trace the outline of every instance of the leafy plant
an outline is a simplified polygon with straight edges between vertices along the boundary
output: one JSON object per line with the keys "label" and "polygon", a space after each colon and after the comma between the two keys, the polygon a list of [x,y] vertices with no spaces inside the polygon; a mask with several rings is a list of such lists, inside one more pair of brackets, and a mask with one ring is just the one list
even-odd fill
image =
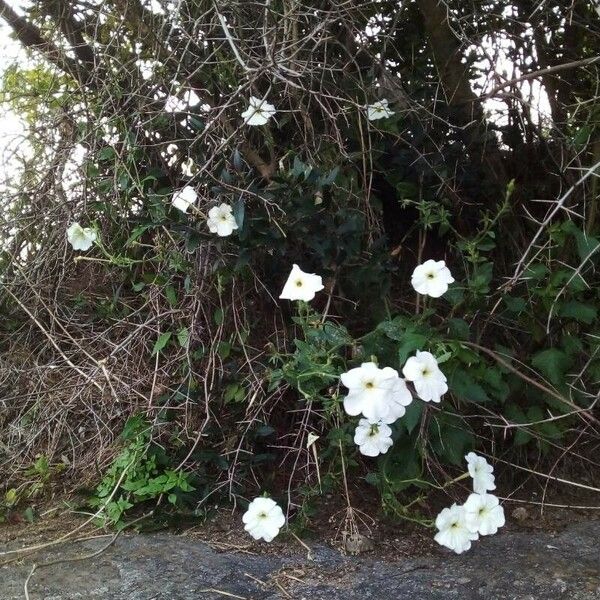
{"label": "leafy plant", "polygon": [[106,472],[96,489],[95,494],[90,500],[90,505],[99,510],[99,519],[120,528],[127,525],[126,517],[129,511],[152,500],[159,502],[164,498],[169,504],[176,506],[183,495],[194,490],[189,481],[189,474],[169,468],[166,457],[160,448],[152,443],[150,436],[150,425],[142,418],[134,415],[127,422],[121,436],[125,445]]}

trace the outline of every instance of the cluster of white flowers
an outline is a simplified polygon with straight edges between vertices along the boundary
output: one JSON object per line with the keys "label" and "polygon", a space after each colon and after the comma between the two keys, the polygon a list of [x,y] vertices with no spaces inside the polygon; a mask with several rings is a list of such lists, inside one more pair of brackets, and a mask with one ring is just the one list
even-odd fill
{"label": "cluster of white flowers", "polygon": [[[440,403],[442,397],[448,390],[447,379],[440,369],[436,359],[429,351],[418,351],[407,360],[402,370],[405,379],[400,378],[397,371],[390,367],[379,368],[374,362],[367,362],[341,375],[342,384],[350,390],[344,400],[344,410],[351,416],[363,415],[355,431],[354,440],[363,455],[374,457],[384,453],[392,446],[392,432],[389,426],[404,415],[413,398],[405,382],[412,382],[417,396],[423,401]],[[439,297],[447,290],[448,284],[454,281],[444,261],[428,261],[416,268],[412,276],[415,289],[421,293]],[[295,263],[279,297],[288,300],[310,302],[323,287],[320,275],[305,273]],[[428,280],[427,289],[420,285],[421,279]]]}
{"label": "cluster of white flowers", "polygon": [[[400,378],[398,372],[390,367],[379,368],[374,362],[367,362],[341,375],[342,384],[349,389],[343,403],[345,411],[352,416],[363,415],[355,430],[354,440],[363,456],[374,457],[386,453],[393,444],[391,424],[403,416],[413,399],[404,379]],[[448,389],[445,377],[432,353],[417,351],[416,356],[409,358],[403,368],[404,377],[413,383],[418,397],[425,401],[441,402],[441,397]],[[246,529],[253,538],[271,541],[285,523],[285,518],[279,506],[270,498],[255,498],[242,518]],[[308,302],[314,299],[316,293],[324,289],[321,276],[305,272],[295,263],[279,297],[287,300]],[[233,218],[230,207],[223,203],[218,209],[212,208],[208,218],[215,222],[211,230],[221,235],[229,235],[232,223],[221,233],[218,229],[219,216],[225,221]],[[251,107],[255,108],[261,105],[254,101]],[[248,109],[246,117],[252,119]],[[264,124],[249,121],[249,124]],[[314,435],[310,445],[316,440]],[[387,109],[387,101],[383,106]]]}
{"label": "cluster of white flowers", "polygon": [[[238,225],[232,212],[232,207],[223,202],[220,206],[211,208],[208,214],[207,225],[211,233],[215,233],[221,237],[226,237],[232,234],[234,230],[238,229]],[[261,126],[266,124],[277,112],[274,106],[263,99],[251,96],[246,110],[241,113],[244,123],[251,126]],[[180,190],[174,191],[171,202],[174,207],[184,213],[197,201],[197,192],[190,186],[185,186]],[[367,117],[371,121],[392,116],[394,112],[389,108],[387,99],[383,99],[365,107]],[[432,291],[420,291],[415,284],[415,274],[413,274],[413,286],[421,293],[426,293],[435,297],[435,292],[440,289],[440,284],[436,282],[441,278],[436,276],[436,281],[427,283],[427,289]],[[314,295],[310,298],[298,297],[288,298],[309,301]],[[420,278],[429,279],[428,272]],[[425,285],[421,285],[420,289],[425,289]],[[289,296],[280,296],[284,299]],[[438,296],[445,292],[441,291]],[[451,276],[449,282],[453,281]]]}
{"label": "cluster of white flowers", "polygon": [[341,375],[342,384],[350,391],[343,401],[345,411],[352,416],[362,415],[372,423],[392,424],[406,413],[406,408],[412,401],[412,396],[405,383],[399,376],[395,369],[388,367],[382,369],[372,362],[367,362]]}
{"label": "cluster of white flowers", "polygon": [[[228,203],[222,203],[218,206],[213,207],[208,211],[207,222],[208,229],[211,233],[215,233],[220,237],[226,237],[231,235],[233,231],[238,229],[238,225],[233,212],[233,208]],[[197,201],[197,192],[190,186],[186,186],[173,194],[171,203],[177,209],[184,213]]]}
{"label": "cluster of white flowers", "polygon": [[468,472],[472,479],[474,493],[470,494],[464,505],[453,504],[450,508],[444,508],[438,515],[435,522],[438,532],[435,537],[435,541],[459,554],[469,550],[473,541],[482,536],[495,534],[505,523],[504,511],[497,497],[486,492],[495,489],[493,467],[482,457],[471,451],[465,458],[467,462]]}
{"label": "cluster of white flowers", "polygon": [[[364,415],[356,429],[354,439],[361,453],[367,456],[376,456],[386,452],[392,445],[390,425],[403,416],[413,399],[404,379],[400,378],[397,371],[390,367],[379,368],[374,362],[367,362],[341,375],[341,382],[349,391],[343,402],[345,412],[351,416]],[[436,360],[431,353],[417,351],[416,356],[409,358],[402,371],[405,378],[413,383],[418,397],[427,402],[431,401],[440,402],[443,394],[448,390],[446,378],[439,368]]]}

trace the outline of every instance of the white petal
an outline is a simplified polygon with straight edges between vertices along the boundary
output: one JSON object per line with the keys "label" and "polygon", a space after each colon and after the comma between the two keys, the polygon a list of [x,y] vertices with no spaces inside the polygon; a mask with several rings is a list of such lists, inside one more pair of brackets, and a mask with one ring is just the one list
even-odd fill
{"label": "white petal", "polygon": [[391,398],[394,404],[398,404],[404,407],[410,405],[413,399],[412,395],[403,379],[397,378],[391,391]]}
{"label": "white petal", "polygon": [[441,398],[448,390],[447,384],[441,379],[432,377],[432,378],[421,379],[414,382],[416,392],[420,399],[426,402],[432,402],[437,403],[441,402]]}
{"label": "white petal", "polygon": [[351,369],[345,373],[341,374],[340,378],[343,385],[349,389],[358,388],[362,388],[363,375],[365,370],[362,366]]}
{"label": "white petal", "polygon": [[370,457],[375,457],[379,455],[379,449],[374,441],[369,440],[360,445],[359,446],[359,452],[364,455]]}
{"label": "white petal", "polygon": [[405,378],[409,381],[414,381],[422,377],[422,365],[420,360],[416,357],[409,357],[404,366],[402,372]]}
{"label": "white petal", "polygon": [[364,401],[364,397],[362,392],[352,392],[344,398],[343,403],[344,409],[348,415],[352,416],[356,416],[361,414],[363,407]]}
{"label": "white petal", "polygon": [[371,422],[384,421],[388,419],[389,411],[389,392],[384,389],[373,389],[364,395],[364,399],[362,405],[362,414]]}

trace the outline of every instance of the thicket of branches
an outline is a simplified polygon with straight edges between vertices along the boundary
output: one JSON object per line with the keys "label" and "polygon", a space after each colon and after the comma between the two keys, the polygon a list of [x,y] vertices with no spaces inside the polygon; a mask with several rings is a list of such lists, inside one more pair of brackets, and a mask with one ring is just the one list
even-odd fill
{"label": "thicket of branches", "polygon": [[[413,0],[388,2],[275,0],[255,1],[35,0],[19,7],[0,0],[0,14],[31,59],[5,71],[2,99],[29,127],[22,144],[13,144],[0,204],[0,473],[3,479],[25,487],[37,457],[45,456],[50,467],[94,485],[113,461],[127,418],[141,414],[150,431],[144,442],[161,449],[161,462],[193,475],[197,504],[216,492],[244,496],[263,486],[286,490],[293,506],[323,485],[339,485],[342,469],[369,470],[345,445],[349,426],[340,415],[337,383],[310,375],[316,366],[377,356],[391,366],[424,341],[449,352],[450,395],[440,410],[421,411],[399,441],[399,450],[370,481],[395,497],[414,476],[440,481],[465,450],[479,445],[510,463],[553,475],[566,456],[576,457],[584,473],[596,469],[598,382],[600,378],[598,310],[598,167],[600,160],[598,85],[600,18],[592,2]],[[292,308],[276,299],[293,262],[326,278],[326,293],[314,305],[337,327],[338,342],[325,336],[312,340],[312,350],[297,344]],[[442,304],[421,306],[408,282],[412,269],[426,258],[445,259],[459,284]],[[240,229],[232,239],[216,240],[198,212],[183,215],[169,205],[173,191],[193,185],[202,214],[218,201],[233,204]],[[64,234],[72,221],[98,227],[101,244],[88,254],[75,255]],[[251,95],[267,99],[278,111],[265,127],[248,127],[241,117]],[[367,121],[364,106],[385,97],[396,114],[386,121]],[[323,437],[319,455],[305,445],[309,431]],[[342,446],[349,462],[339,463]],[[539,467],[542,454],[553,459]]]}

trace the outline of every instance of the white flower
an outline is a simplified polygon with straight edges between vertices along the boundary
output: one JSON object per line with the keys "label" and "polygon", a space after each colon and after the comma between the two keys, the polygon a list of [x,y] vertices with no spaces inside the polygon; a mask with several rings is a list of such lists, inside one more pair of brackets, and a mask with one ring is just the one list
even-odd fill
{"label": "white flower", "polygon": [[190,186],[186,186],[182,189],[177,191],[173,194],[172,201],[172,205],[179,210],[186,213],[189,208],[197,199],[197,195],[194,189]]}
{"label": "white flower", "polygon": [[75,251],[76,250],[86,251],[90,249],[97,238],[97,234],[95,230],[91,228],[82,228],[79,223],[75,222],[67,228],[67,239]]}
{"label": "white flower", "polygon": [[402,372],[407,380],[413,382],[416,391],[418,395],[422,400],[427,402],[432,401],[438,403],[441,401],[441,396],[448,391],[447,380],[445,376],[439,368],[437,361],[433,355],[429,352],[425,352],[417,351],[415,356],[408,359],[403,368]]}
{"label": "white flower", "polygon": [[241,115],[244,119],[245,123],[252,126],[258,126],[266,124],[269,119],[277,112],[274,106],[259,98],[252,96],[249,101],[249,107]]}
{"label": "white flower", "polygon": [[421,265],[418,265],[414,270],[411,279],[411,283],[416,292],[436,298],[441,297],[448,289],[448,285],[455,281],[445,263],[445,261],[435,261],[430,259]]}
{"label": "white flower", "polygon": [[402,410],[397,407],[405,397],[401,390],[397,387],[399,378],[397,371],[389,367],[381,369],[373,362],[367,362],[341,375],[342,384],[349,389],[349,393],[344,399],[344,408],[347,414],[354,416],[361,414],[372,423],[382,422],[388,424],[392,423],[398,418],[397,413]]}
{"label": "white flower", "polygon": [[455,553],[460,554],[470,549],[472,541],[478,540],[478,533],[469,526],[466,520],[466,513],[464,507],[454,504],[449,508],[444,508],[438,515],[435,522],[436,527],[438,531],[434,538],[436,542],[454,551]]}
{"label": "white flower", "polygon": [[480,456],[473,452],[469,452],[465,457],[467,464],[469,474],[473,480],[473,491],[478,494],[484,494],[489,490],[494,490],[496,487],[494,482],[495,478],[493,474],[493,467],[489,464],[485,458]]}
{"label": "white flower", "polygon": [[391,437],[392,431],[390,427],[382,422],[374,423],[370,423],[368,419],[362,418],[355,430],[354,441],[359,447],[360,453],[366,456],[373,457],[386,453],[393,443]]}
{"label": "white flower", "polygon": [[222,203],[221,205],[211,208],[208,212],[207,224],[211,233],[215,233],[220,237],[225,237],[231,235],[233,231],[238,229],[238,225],[232,212],[232,207],[226,203]]}
{"label": "white flower", "polygon": [[278,534],[281,528],[285,523],[285,517],[281,509],[276,502],[269,498],[260,497],[254,499],[249,505],[247,510],[242,519],[245,525],[244,529],[256,540],[263,538],[267,542],[272,541]]}
{"label": "white flower", "polygon": [[280,299],[309,301],[315,297],[316,292],[320,291],[324,288],[321,276],[314,274],[309,274],[302,271],[297,264],[293,264],[293,266],[289,276],[279,297]]}
{"label": "white flower", "polygon": [[308,449],[321,437],[311,432],[309,432],[307,437],[306,448]]}
{"label": "white flower", "polygon": [[377,120],[383,118],[387,118],[393,115],[394,113],[388,106],[388,102],[386,98],[366,106],[368,120],[371,121]]}
{"label": "white flower", "polygon": [[489,494],[482,494],[472,493],[464,504],[465,516],[468,527],[475,530],[481,535],[491,535],[497,533],[498,529],[505,525],[505,517],[503,507],[499,505],[499,500],[496,496]]}

